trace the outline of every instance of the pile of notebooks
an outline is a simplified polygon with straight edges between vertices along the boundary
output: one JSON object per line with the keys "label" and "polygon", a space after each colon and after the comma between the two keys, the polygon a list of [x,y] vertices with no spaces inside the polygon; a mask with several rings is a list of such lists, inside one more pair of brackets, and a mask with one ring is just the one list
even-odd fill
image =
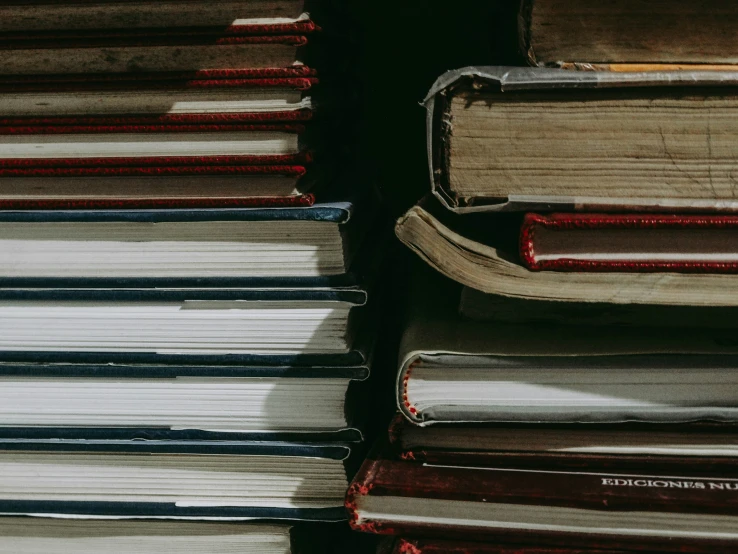
{"label": "pile of notebooks", "polygon": [[374,196],[343,176],[340,144],[350,136],[331,86],[342,81],[331,32],[301,0],[164,0],[153,2],[112,0],[81,2],[7,2],[0,6],[0,366],[0,551],[6,552],[329,552],[345,539],[344,495],[362,449],[360,382],[367,378],[374,335],[372,309],[367,307],[379,241],[366,239],[374,219]]}
{"label": "pile of notebooks", "polygon": [[735,181],[738,170],[738,69],[723,65],[737,61],[734,27],[738,9],[721,2],[675,2],[530,0],[521,3],[521,44],[534,67],[469,67],[441,75],[426,99],[431,193],[397,222],[396,236],[430,266],[413,277],[414,296],[399,358],[396,394],[399,413],[384,444],[376,448],[353,481],[346,500],[355,530],[396,537],[383,547],[393,553],[470,553],[657,552],[728,553],[738,550],[738,342],[734,331],[738,305],[738,222]]}

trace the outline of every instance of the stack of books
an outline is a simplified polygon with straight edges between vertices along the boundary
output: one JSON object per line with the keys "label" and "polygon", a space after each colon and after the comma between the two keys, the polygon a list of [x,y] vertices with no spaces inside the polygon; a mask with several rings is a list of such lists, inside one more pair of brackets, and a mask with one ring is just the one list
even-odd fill
{"label": "stack of books", "polygon": [[374,217],[374,195],[342,177],[339,145],[352,132],[339,126],[341,109],[321,75],[340,83],[340,66],[332,64],[330,28],[321,29],[300,0],[165,0],[154,2],[9,2],[0,7],[0,389],[0,550],[8,552],[251,552],[330,551],[345,527],[344,496],[361,447],[359,382],[366,379],[374,334],[372,312],[366,305],[379,241],[366,239]]}
{"label": "stack of books", "polygon": [[426,99],[432,193],[397,222],[396,236],[438,273],[419,273],[400,356],[396,392],[399,415],[390,428],[388,441],[369,456],[346,497],[355,530],[399,537],[385,548],[395,553],[514,553],[656,552],[729,553],[738,550],[738,348],[734,327],[738,310],[738,224],[735,175],[738,170],[738,69],[725,65],[736,61],[735,35],[726,30],[738,20],[738,8],[721,3],[611,1],[602,3],[539,0],[523,2],[521,42],[534,67],[469,67],[441,75]]}

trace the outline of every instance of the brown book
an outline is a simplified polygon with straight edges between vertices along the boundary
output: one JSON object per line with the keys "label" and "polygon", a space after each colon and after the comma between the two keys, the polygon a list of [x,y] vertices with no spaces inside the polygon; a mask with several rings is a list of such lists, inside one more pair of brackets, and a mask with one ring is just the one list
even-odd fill
{"label": "brown book", "polygon": [[738,170],[738,71],[663,71],[641,72],[573,71],[561,69],[493,67],[473,67],[450,72],[440,77],[427,98],[429,143],[434,191],[449,208],[458,212],[514,210],[603,211],[736,211],[735,175]]}
{"label": "brown book", "polygon": [[0,48],[4,52],[0,62],[0,75],[90,74],[132,72],[190,71],[220,68],[242,69],[288,68],[302,61],[302,49],[308,42],[307,36],[318,28],[303,10],[303,0],[271,0],[210,2],[202,0],[166,0],[162,2],[110,1],[72,3],[36,1],[0,6],[0,17],[4,23],[0,29]]}
{"label": "brown book", "polygon": [[619,472],[556,471],[541,467],[535,470],[424,464],[378,456],[366,461],[350,486],[346,501],[352,526],[359,531],[395,535],[461,537],[465,540],[495,540],[501,543],[546,544],[578,548],[591,547],[598,548],[701,553],[734,553],[738,545],[738,480],[728,475],[696,477],[687,473],[662,475],[658,474]]}
{"label": "brown book", "polygon": [[395,543],[391,554],[624,554],[626,551],[600,550],[536,546],[506,546],[494,543],[434,540],[430,539],[408,539],[400,538]]}
{"label": "brown book", "polygon": [[582,470],[605,469],[664,471],[679,471],[698,468],[704,474],[733,470],[738,452],[737,426],[712,423],[670,424],[621,423],[617,424],[565,424],[463,423],[449,424],[439,423],[424,427],[413,424],[399,414],[391,423],[389,433],[390,441],[403,458],[427,463],[466,465],[470,463],[492,467],[537,468],[544,464],[549,468]]}
{"label": "brown book", "polygon": [[521,47],[532,65],[551,65],[559,62],[632,63],[691,63],[724,64],[738,62],[738,34],[734,31],[738,25],[738,4],[721,0],[692,1],[688,0],[652,1],[642,0],[615,0],[602,2],[583,0],[522,0],[519,19]]}
{"label": "brown book", "polygon": [[503,243],[504,230],[496,229],[495,219],[485,215],[458,218],[441,208],[436,200],[427,197],[398,220],[395,227],[397,237],[440,273],[466,286],[488,294],[541,301],[576,302],[618,305],[637,305],[738,307],[738,276],[729,274],[661,273],[629,273],[531,271],[522,264],[516,251]]}
{"label": "brown book", "polygon": [[219,0],[215,3],[204,0],[158,0],[153,2],[142,0],[86,0],[71,2],[61,2],[57,0],[24,0],[1,3],[0,7],[1,33],[58,32],[65,29],[78,31],[127,28],[134,29],[151,29],[167,27],[194,27],[211,26],[224,28],[237,24],[251,25],[286,24],[298,21],[304,10],[305,0]]}

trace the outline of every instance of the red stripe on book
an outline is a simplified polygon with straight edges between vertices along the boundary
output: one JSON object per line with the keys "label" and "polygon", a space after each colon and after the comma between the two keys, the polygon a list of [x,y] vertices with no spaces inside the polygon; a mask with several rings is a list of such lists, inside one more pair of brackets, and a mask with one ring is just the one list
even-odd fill
{"label": "red stripe on book", "polygon": [[312,161],[312,155],[309,151],[296,154],[284,155],[276,155],[216,156],[180,157],[139,157],[101,158],[74,158],[30,159],[26,158],[0,159],[0,169],[33,168],[64,168],[81,167],[85,168],[122,167],[201,166],[234,165],[252,166],[301,165]]}
{"label": "red stripe on book", "polygon": [[0,118],[0,127],[15,126],[63,126],[68,125],[115,126],[164,124],[242,123],[246,122],[255,126],[262,122],[280,122],[307,121],[312,119],[313,114],[311,109],[303,109],[281,112],[256,113],[182,114],[173,114],[130,116],[102,116],[58,117],[28,117]]}
{"label": "red stripe on book", "polygon": [[290,197],[254,197],[232,198],[194,198],[100,199],[77,200],[51,199],[19,200],[0,199],[0,210],[76,210],[99,209],[199,209],[229,208],[276,207],[299,207],[314,205],[315,199],[313,193]]}
{"label": "red stripe on book", "polygon": [[109,82],[130,81],[135,82],[158,81],[177,81],[200,80],[283,78],[315,77],[317,73],[314,69],[302,65],[285,68],[259,68],[249,69],[219,68],[182,72],[121,73],[99,74],[85,74],[31,75],[6,75],[0,76],[0,84],[13,83],[48,83],[71,82]]}
{"label": "red stripe on book", "polygon": [[95,177],[164,176],[213,175],[280,175],[302,177],[306,172],[306,168],[302,166],[265,165],[259,166],[162,166],[136,167],[93,167],[75,168],[71,167],[63,168],[26,168],[16,169],[0,168],[0,177]]}
{"label": "red stripe on book", "polygon": [[564,258],[540,261],[535,259],[535,236],[537,226],[553,230],[591,229],[662,229],[669,228],[692,229],[723,229],[738,228],[738,216],[722,215],[614,214],[553,214],[545,216],[528,212],[524,219],[519,238],[519,249],[522,262],[530,271],[605,272],[620,272],[643,273],[666,272],[691,273],[722,273],[727,274],[738,273],[738,263],[734,262],[664,261],[601,261]]}

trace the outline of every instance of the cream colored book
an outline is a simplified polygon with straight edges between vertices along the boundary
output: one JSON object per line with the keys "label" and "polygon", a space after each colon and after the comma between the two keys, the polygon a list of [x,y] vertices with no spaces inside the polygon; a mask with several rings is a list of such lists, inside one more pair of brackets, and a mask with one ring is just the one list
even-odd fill
{"label": "cream colored book", "polygon": [[429,162],[435,194],[452,210],[460,212],[540,209],[562,211],[738,211],[735,177],[738,171],[738,71],[713,71],[709,70],[625,72],[503,67],[469,67],[442,75],[427,96]]}
{"label": "cream colored book", "polygon": [[530,271],[520,263],[516,252],[504,252],[494,245],[494,232],[486,242],[470,238],[464,224],[464,218],[446,217],[443,209],[433,198],[427,198],[418,205],[410,209],[395,225],[398,238],[438,271],[450,278],[478,291],[515,298],[569,302],[583,302],[617,304],[647,304],[682,306],[738,306],[738,275],[722,274],[640,273],[564,273],[552,271]]}

